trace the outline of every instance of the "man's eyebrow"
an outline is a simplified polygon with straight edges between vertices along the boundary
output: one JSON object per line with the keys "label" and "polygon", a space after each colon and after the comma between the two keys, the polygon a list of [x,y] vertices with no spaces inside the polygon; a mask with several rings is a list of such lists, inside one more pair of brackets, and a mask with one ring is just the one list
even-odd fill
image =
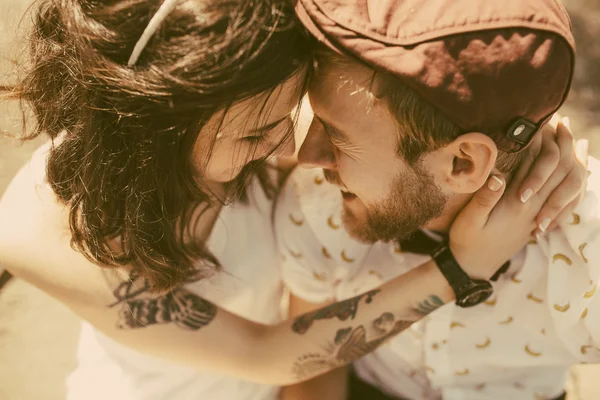
{"label": "man's eyebrow", "polygon": [[258,134],[262,133],[266,133],[274,129],[289,118],[287,115],[282,118],[278,120],[258,128],[257,128],[252,129],[248,132]]}
{"label": "man's eyebrow", "polygon": [[342,131],[331,124],[325,121],[321,118],[315,115],[315,118],[322,124],[326,131],[329,136],[339,142],[346,145],[351,143],[347,137]]}

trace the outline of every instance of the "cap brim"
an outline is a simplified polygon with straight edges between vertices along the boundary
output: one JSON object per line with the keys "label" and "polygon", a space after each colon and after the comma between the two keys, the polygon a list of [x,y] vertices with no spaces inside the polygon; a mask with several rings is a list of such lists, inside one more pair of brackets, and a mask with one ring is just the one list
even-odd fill
{"label": "cap brim", "polygon": [[331,49],[340,54],[344,54],[344,52],[330,40],[316,24],[306,8],[303,0],[296,0],[295,10],[297,15],[304,27],[308,30],[310,34],[316,38],[319,42],[324,44]]}

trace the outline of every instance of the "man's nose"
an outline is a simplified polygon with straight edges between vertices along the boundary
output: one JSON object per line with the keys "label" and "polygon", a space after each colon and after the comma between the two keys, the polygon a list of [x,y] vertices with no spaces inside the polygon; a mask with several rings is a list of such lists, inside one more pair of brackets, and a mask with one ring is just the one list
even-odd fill
{"label": "man's nose", "polygon": [[301,146],[298,156],[298,161],[300,165],[306,168],[311,168],[334,169],[336,166],[335,156],[333,146],[321,123],[315,118],[311,124],[306,137]]}

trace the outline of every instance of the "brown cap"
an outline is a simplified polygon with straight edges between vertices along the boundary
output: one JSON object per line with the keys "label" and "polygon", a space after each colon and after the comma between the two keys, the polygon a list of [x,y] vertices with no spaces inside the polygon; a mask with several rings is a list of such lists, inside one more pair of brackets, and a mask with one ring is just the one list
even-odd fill
{"label": "brown cap", "polygon": [[393,74],[418,93],[466,132],[480,131],[492,137],[501,149],[508,151],[518,151],[526,147],[539,129],[565,101],[573,75],[575,46],[569,19],[565,9],[555,0],[297,0],[296,10],[303,23],[314,36],[336,51],[351,55],[379,70]]}

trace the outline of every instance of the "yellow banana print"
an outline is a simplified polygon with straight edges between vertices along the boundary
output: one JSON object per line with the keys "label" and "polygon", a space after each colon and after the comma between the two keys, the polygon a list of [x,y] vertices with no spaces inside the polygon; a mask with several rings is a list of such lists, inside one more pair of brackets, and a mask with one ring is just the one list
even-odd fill
{"label": "yellow banana print", "polygon": [[333,220],[333,216],[330,216],[328,219],[328,225],[331,229],[336,230],[340,228],[340,226],[335,224]]}
{"label": "yellow banana print", "polygon": [[341,256],[342,260],[348,263],[351,263],[355,261],[355,259],[353,259],[347,256],[345,252],[345,250],[344,249],[341,253]]}
{"label": "yellow banana print", "polygon": [[573,220],[569,223],[572,225],[578,225],[580,222],[580,215],[576,213],[573,213],[572,216],[573,216]]}
{"label": "yellow banana print", "polygon": [[572,264],[572,262],[570,258],[563,254],[559,253],[558,253],[553,256],[553,262],[555,262],[559,260],[564,261],[567,265],[571,266]]}
{"label": "yellow banana print", "polygon": [[581,257],[584,262],[587,263],[588,263],[588,259],[585,256],[583,252],[583,251],[587,245],[587,241],[586,243],[581,244],[578,249]]}
{"label": "yellow banana print", "polygon": [[291,214],[289,214],[289,218],[294,224],[294,225],[298,226],[302,226],[304,222],[305,221],[301,220],[295,219],[293,215]]}
{"label": "yellow banana print", "polygon": [[599,285],[595,284],[592,289],[584,294],[584,298],[592,298],[596,292],[598,288],[598,286]]}
{"label": "yellow banana print", "polygon": [[531,293],[530,292],[527,296],[527,299],[531,300],[537,303],[542,303],[543,301],[544,300],[535,296]]}
{"label": "yellow banana print", "polygon": [[538,357],[542,355],[540,352],[536,352],[530,349],[528,345],[526,345],[525,348],[525,352],[530,355],[534,357]]}
{"label": "yellow banana print", "polygon": [[557,311],[562,312],[566,312],[570,307],[570,303],[567,303],[567,304],[563,306],[556,304],[554,304],[554,307]]}
{"label": "yellow banana print", "polygon": [[493,298],[495,299],[488,300],[483,303],[487,305],[490,306],[495,306],[497,302],[497,298]]}
{"label": "yellow banana print", "polygon": [[374,276],[379,279],[383,279],[383,278],[380,273],[374,270],[370,270],[369,272],[369,276],[370,275]]}

